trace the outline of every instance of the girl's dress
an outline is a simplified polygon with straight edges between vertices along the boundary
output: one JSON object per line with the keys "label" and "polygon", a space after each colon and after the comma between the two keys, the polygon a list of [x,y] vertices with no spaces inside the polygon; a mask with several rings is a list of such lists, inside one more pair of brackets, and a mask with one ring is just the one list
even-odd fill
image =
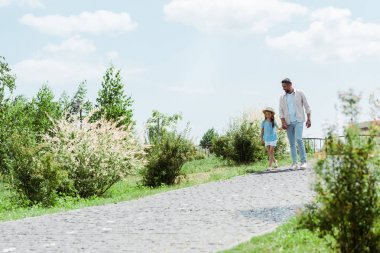
{"label": "girl's dress", "polygon": [[264,120],[261,126],[264,130],[263,138],[265,143],[265,146],[276,146],[278,138],[277,137],[277,124],[278,123],[274,122],[274,127],[272,126],[272,122],[268,121],[269,120]]}

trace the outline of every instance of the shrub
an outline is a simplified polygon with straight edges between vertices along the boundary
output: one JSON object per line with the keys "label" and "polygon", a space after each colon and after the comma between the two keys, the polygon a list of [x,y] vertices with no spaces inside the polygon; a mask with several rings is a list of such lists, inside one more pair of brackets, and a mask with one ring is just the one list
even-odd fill
{"label": "shrub", "polygon": [[217,157],[220,157],[226,160],[230,160],[234,155],[234,148],[232,144],[232,140],[231,136],[227,135],[223,135],[214,139],[213,142],[214,152]]}
{"label": "shrub", "polygon": [[316,231],[322,236],[330,235],[336,239],[338,249],[342,252],[380,252],[380,235],[375,233],[375,226],[380,214],[380,205],[377,193],[377,180],[375,172],[379,170],[379,162],[374,160],[376,152],[375,147],[374,138],[368,138],[365,140],[360,140],[357,129],[351,128],[346,130],[345,136],[346,138],[345,143],[335,138],[331,135],[327,138],[325,149],[327,155],[326,159],[319,161],[315,169],[318,179],[316,186],[317,197],[316,202],[307,208],[303,216],[301,225]]}
{"label": "shrub", "polygon": [[288,142],[287,135],[286,131],[279,130],[277,133],[278,137],[278,139],[276,149],[276,157],[279,158],[285,157],[285,156],[287,152]]}
{"label": "shrub", "polygon": [[157,187],[163,184],[168,185],[173,185],[179,177],[184,175],[181,171],[182,165],[193,157],[195,153],[195,147],[183,134],[179,134],[175,132],[167,132],[162,135],[160,141],[151,146],[148,152],[148,157],[147,155],[148,163],[142,172],[143,176],[143,184],[152,187]]}
{"label": "shrub", "polygon": [[307,154],[311,154],[315,153],[315,149],[313,145],[312,140],[304,140],[304,144],[305,150]]}
{"label": "shrub", "polygon": [[249,122],[245,119],[238,127],[236,131],[232,132],[234,152],[234,156],[232,158],[235,162],[242,163],[248,163],[253,162],[264,159],[265,155],[264,149],[260,141],[260,129],[259,122]]}
{"label": "shrub", "polygon": [[218,136],[218,134],[214,128],[210,128],[212,129],[207,130],[205,134],[203,136],[200,142],[200,146],[205,149],[209,149],[212,154],[214,152],[213,147],[213,140],[217,138]]}
{"label": "shrub", "polygon": [[6,164],[6,160],[9,156],[10,147],[12,143],[11,137],[15,133],[30,132],[33,124],[33,116],[32,118],[33,109],[27,99],[23,97],[19,96],[12,101],[8,101],[4,102],[2,106],[0,106],[0,118],[1,116],[0,125],[0,173],[5,174],[9,174],[9,169]]}
{"label": "shrub", "polygon": [[147,158],[148,162],[145,168],[141,171],[143,178],[142,183],[147,186],[153,187],[157,187],[164,184],[169,185],[175,184],[179,177],[184,175],[181,171],[181,167],[186,161],[199,158],[199,154],[193,144],[188,138],[189,127],[187,126],[183,132],[178,132],[176,129],[177,122],[182,118],[180,114],[176,114],[169,116],[153,110],[152,117],[147,120],[147,135],[146,140],[150,146],[147,151]]}
{"label": "shrub", "polygon": [[111,122],[104,119],[101,119],[96,122],[89,122],[91,114],[82,121],[76,117],[67,120],[63,119],[57,122],[53,130],[53,135],[45,135],[44,140],[56,159],[63,167],[72,181],[77,194],[81,197],[97,196],[101,195],[114,184],[126,176],[132,173],[144,164],[145,160],[143,146],[138,143],[132,131],[128,128],[118,126],[119,122]]}
{"label": "shrub", "polygon": [[14,134],[11,139],[10,156],[6,161],[9,169],[10,169],[10,184],[19,194],[22,200],[23,198],[26,204],[31,205],[39,203],[45,206],[49,206],[54,205],[58,196],[72,191],[71,183],[66,172],[61,168],[60,164],[56,163],[52,154],[42,145],[37,145],[35,141],[34,136],[24,132],[22,135]]}
{"label": "shrub", "polygon": [[[235,119],[230,126],[225,135],[220,136],[214,139],[213,143],[214,151],[217,156],[227,160],[239,163],[250,163],[266,159],[267,155],[264,147],[261,143],[260,135],[261,133],[261,124],[262,120],[257,118],[249,121],[247,116],[243,114],[243,117],[239,119]],[[286,151],[286,139],[285,132],[279,130],[278,135],[278,141],[276,151],[276,156],[282,156]]]}

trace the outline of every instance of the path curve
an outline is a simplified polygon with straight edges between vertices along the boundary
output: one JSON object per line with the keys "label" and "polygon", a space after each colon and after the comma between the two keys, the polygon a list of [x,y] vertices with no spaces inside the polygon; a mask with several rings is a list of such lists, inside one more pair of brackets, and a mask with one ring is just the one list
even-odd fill
{"label": "path curve", "polygon": [[312,199],[314,193],[311,189],[312,175],[312,170],[300,170],[272,173],[252,174],[236,177],[226,181],[215,182],[167,192],[121,203],[87,208],[56,214],[0,223],[0,252],[136,252],[213,252],[230,248],[257,235],[271,231],[294,214],[296,210]]}

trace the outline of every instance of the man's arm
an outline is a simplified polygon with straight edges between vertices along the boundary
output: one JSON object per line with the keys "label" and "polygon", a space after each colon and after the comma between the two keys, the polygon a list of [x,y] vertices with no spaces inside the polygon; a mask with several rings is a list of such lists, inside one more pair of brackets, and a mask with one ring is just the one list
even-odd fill
{"label": "man's arm", "polygon": [[287,129],[287,125],[286,123],[284,113],[285,115],[284,111],[284,107],[282,99],[283,100],[282,96],[281,98],[280,96],[279,109],[279,116],[281,120],[282,125],[282,129]]}
{"label": "man's arm", "polygon": [[311,127],[311,114],[309,113],[307,114],[306,127],[309,128]]}
{"label": "man's arm", "polygon": [[305,109],[307,115],[306,126],[308,128],[312,127],[311,126],[311,110],[305,95],[302,91],[302,99],[303,105]]}

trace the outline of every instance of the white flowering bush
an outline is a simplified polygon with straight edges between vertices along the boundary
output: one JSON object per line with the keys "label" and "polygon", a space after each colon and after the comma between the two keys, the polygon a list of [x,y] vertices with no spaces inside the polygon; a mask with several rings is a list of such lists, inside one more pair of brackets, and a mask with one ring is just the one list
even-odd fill
{"label": "white flowering bush", "polygon": [[56,160],[62,165],[72,181],[77,194],[81,197],[97,196],[101,195],[114,184],[128,175],[135,172],[144,165],[145,161],[144,147],[140,145],[134,133],[130,128],[118,127],[118,122],[111,122],[104,119],[100,119],[94,123],[90,121],[90,115],[82,120],[74,116],[68,119],[63,119],[57,122],[53,130],[49,135],[45,135],[44,140],[54,155]]}

